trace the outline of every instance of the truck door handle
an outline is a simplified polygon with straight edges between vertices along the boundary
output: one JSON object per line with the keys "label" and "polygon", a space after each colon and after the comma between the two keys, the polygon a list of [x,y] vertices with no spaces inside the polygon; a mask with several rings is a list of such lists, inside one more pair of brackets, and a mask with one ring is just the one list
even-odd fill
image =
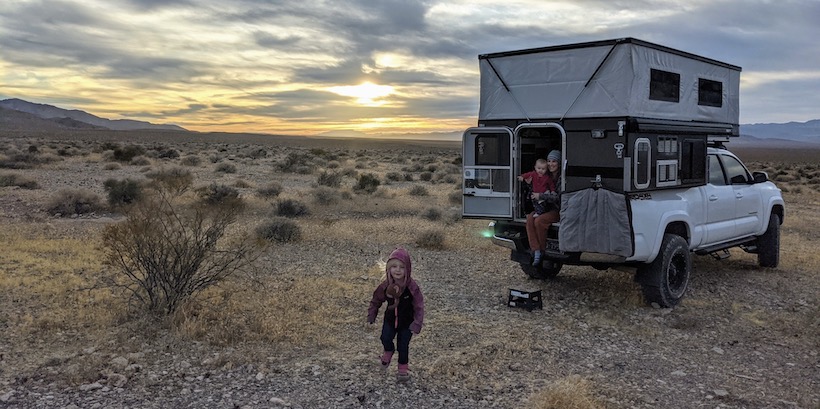
{"label": "truck door handle", "polygon": [[718,197],[715,195],[710,195],[708,199],[710,201],[714,201],[718,200]]}
{"label": "truck door handle", "polygon": [[475,196],[475,193],[463,193],[463,196],[471,196],[469,197]]}
{"label": "truck door handle", "polygon": [[739,192],[736,193],[736,198],[740,199],[743,198],[743,194]]}

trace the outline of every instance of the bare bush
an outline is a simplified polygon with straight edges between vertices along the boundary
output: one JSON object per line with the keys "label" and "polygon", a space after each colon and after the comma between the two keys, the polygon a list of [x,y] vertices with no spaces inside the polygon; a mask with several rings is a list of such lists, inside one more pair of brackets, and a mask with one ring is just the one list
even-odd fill
{"label": "bare bush", "polygon": [[216,166],[216,172],[227,173],[235,173],[237,172],[237,168],[234,164],[228,163],[221,163]]}
{"label": "bare bush", "polygon": [[103,204],[101,198],[95,193],[86,189],[65,189],[59,191],[52,197],[47,205],[46,209],[48,213],[53,215],[70,216],[76,214],[83,214],[92,213],[103,209]]}
{"label": "bare bush", "polygon": [[297,241],[301,239],[301,228],[293,220],[282,217],[277,217],[257,227],[256,232],[257,236],[263,239],[282,243],[287,242]]}
{"label": "bare bush", "polygon": [[377,189],[381,183],[380,179],[376,174],[366,173],[359,176],[357,184],[354,186],[354,190],[358,193],[364,193],[373,194]]}
{"label": "bare bush", "polygon": [[107,192],[109,205],[116,207],[117,206],[129,205],[139,200],[143,193],[140,182],[129,178],[121,180],[113,179],[107,179],[104,183],[104,188]]}
{"label": "bare bush", "polygon": [[34,179],[28,176],[21,175],[16,173],[0,173],[0,187],[9,186],[15,186],[26,189],[35,189],[39,188],[38,182]]}
{"label": "bare bush", "polygon": [[415,241],[416,245],[426,249],[437,250],[443,250],[445,247],[445,235],[443,230],[437,229],[429,229],[421,232],[417,237]]}
{"label": "bare bush", "polygon": [[307,215],[310,213],[309,208],[303,203],[297,200],[293,199],[283,199],[278,202],[276,206],[276,214],[280,216],[289,217],[297,217]]}
{"label": "bare bush", "polygon": [[325,186],[320,186],[313,190],[313,194],[314,202],[320,205],[328,205],[337,204],[340,200],[340,193],[335,189]]}
{"label": "bare bush", "polygon": [[257,193],[261,196],[267,198],[276,197],[283,191],[283,186],[278,182],[271,182],[266,185],[257,189]]}
{"label": "bare bush", "polygon": [[228,243],[225,237],[230,226],[235,223],[243,207],[228,205],[207,206],[201,203],[186,206],[165,191],[157,190],[148,195],[131,209],[126,220],[106,227],[103,234],[106,264],[114,267],[121,276],[110,282],[138,301],[151,312],[171,314],[186,300],[209,287],[217,284],[233,274],[250,266],[260,253],[260,249],[250,237],[246,236],[237,241]]}
{"label": "bare bush", "polygon": [[337,188],[341,186],[342,174],[338,172],[330,172],[324,171],[319,174],[317,178],[317,182],[319,185]]}
{"label": "bare bush", "polygon": [[189,155],[185,156],[180,159],[180,164],[184,166],[193,166],[191,167],[199,166],[202,162],[202,160],[200,156],[196,155]]}
{"label": "bare bush", "polygon": [[408,190],[408,194],[412,196],[428,196],[429,194],[427,188],[421,185],[414,185]]}
{"label": "bare bush", "polygon": [[190,170],[176,166],[166,168],[161,168],[155,171],[151,171],[145,174],[146,177],[152,180],[156,183],[162,186],[162,188],[176,195],[180,195],[189,189],[193,183],[194,177]]}

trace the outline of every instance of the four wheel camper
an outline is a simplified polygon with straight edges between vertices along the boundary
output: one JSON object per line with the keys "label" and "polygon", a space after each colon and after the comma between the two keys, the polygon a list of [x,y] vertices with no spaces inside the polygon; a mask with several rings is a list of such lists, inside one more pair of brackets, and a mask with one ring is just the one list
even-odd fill
{"label": "four wheel camper", "polygon": [[[529,275],[547,277],[556,274],[564,263],[607,267],[619,264],[647,265],[657,257],[665,231],[671,229],[688,241],[699,227],[681,224],[658,226],[659,232],[636,231],[633,219],[664,206],[680,207],[681,198],[667,193],[703,186],[708,182],[707,147],[719,145],[739,135],[739,89],[740,67],[637,39],[627,38],[479,55],[480,105],[477,127],[466,130],[463,136],[463,217],[493,219],[494,242],[512,250],[511,256]],[[516,176],[533,168],[536,159],[543,158],[553,149],[561,150],[562,199],[560,221],[549,230],[546,262],[532,267],[524,226],[528,201],[521,197],[523,189]],[[672,197],[662,204],[659,197]]]}

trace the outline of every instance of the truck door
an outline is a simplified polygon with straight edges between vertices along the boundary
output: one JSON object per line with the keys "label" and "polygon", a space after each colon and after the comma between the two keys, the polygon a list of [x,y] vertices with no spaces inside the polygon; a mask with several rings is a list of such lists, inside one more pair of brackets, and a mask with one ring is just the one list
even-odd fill
{"label": "truck door", "polygon": [[514,203],[513,180],[514,148],[512,130],[506,127],[477,127],[468,129],[463,136],[463,216],[468,217],[499,219],[512,219]]}
{"label": "truck door", "polygon": [[736,227],[735,219],[736,207],[736,200],[732,186],[728,184],[725,172],[717,155],[711,154],[707,156],[709,160],[708,167],[708,182],[705,187],[707,199],[706,218],[706,242],[712,244],[727,240],[735,237]]}
{"label": "truck door", "polygon": [[759,211],[762,207],[762,198],[759,190],[752,185],[752,177],[740,161],[733,157],[728,155],[721,155],[727,178],[732,188],[736,204],[734,217],[736,225],[736,237],[751,235],[758,231],[762,228],[763,219]]}

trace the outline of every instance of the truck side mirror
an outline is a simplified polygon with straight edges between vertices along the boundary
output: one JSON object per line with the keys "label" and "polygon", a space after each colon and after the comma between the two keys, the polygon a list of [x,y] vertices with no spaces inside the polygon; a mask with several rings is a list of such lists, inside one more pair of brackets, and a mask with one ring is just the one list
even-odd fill
{"label": "truck side mirror", "polygon": [[760,183],[765,182],[769,180],[767,173],[763,171],[756,171],[754,172],[753,173],[753,179],[754,183]]}

